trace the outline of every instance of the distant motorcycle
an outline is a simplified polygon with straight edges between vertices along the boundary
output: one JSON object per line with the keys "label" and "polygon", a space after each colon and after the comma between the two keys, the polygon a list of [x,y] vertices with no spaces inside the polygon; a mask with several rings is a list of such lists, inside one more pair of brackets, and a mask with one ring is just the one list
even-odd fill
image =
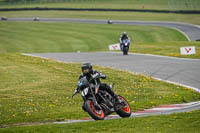
{"label": "distant motorcycle", "polygon": [[[95,79],[95,77],[94,75],[92,76],[95,81],[95,84],[90,83],[87,79],[86,77],[81,78],[78,83],[76,91],[73,93],[72,97],[81,92],[82,98],[84,102],[83,106],[82,107],[84,111],[88,112],[89,115],[95,120],[102,120],[106,117],[105,116],[109,115],[114,112],[115,112],[121,117],[130,117],[131,115],[131,109],[128,102],[127,103],[126,99],[119,95],[118,96],[120,103],[115,104],[115,100],[107,91],[103,90],[100,90],[99,87],[100,86]],[[103,75],[100,75],[100,78],[103,78]],[[111,86],[112,88],[114,87],[112,86]]]}
{"label": "distant motorcycle", "polygon": [[123,42],[120,44],[121,51],[123,52],[123,55],[128,55],[128,52],[130,44],[130,40],[129,39],[125,39],[121,41]]}

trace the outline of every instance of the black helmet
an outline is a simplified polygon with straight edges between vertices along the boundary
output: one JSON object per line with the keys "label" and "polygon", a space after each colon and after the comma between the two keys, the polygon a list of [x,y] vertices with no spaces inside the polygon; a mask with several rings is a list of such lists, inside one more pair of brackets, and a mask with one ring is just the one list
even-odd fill
{"label": "black helmet", "polygon": [[[87,74],[91,72],[92,72],[92,64],[90,63],[83,63],[81,67],[83,74]],[[87,70],[88,69],[88,71],[84,71]]]}

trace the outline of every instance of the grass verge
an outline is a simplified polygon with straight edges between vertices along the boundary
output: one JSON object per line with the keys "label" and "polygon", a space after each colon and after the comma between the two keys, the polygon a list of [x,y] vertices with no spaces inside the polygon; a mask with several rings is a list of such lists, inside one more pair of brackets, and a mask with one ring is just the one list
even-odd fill
{"label": "grass verge", "polygon": [[[200,42],[185,42],[182,41],[178,42],[170,42],[152,43],[138,43],[131,45],[130,50],[130,52],[138,53],[151,54],[158,55],[169,56],[176,57],[187,58],[200,59]],[[195,46],[196,54],[188,55],[181,55],[180,52],[180,47],[185,47],[187,46]]]}
{"label": "grass verge", "polygon": [[2,2],[0,4],[1,8],[24,8],[30,7],[34,8],[35,7],[45,7],[64,8],[100,8],[119,9],[145,9],[164,10],[199,10],[199,6],[200,2],[197,0],[189,0],[191,1],[185,0],[175,0],[177,1],[171,0],[53,0],[55,1],[49,0],[36,0],[32,1],[32,0],[27,1],[21,0],[14,0],[5,2],[6,1]]}
{"label": "grass verge", "polygon": [[[81,73],[80,68],[80,64],[63,63],[59,63],[55,61],[25,56],[17,54],[0,54],[0,118],[0,125],[28,122],[37,122],[58,121],[70,119],[78,119],[88,117],[90,116],[81,109],[82,101],[81,96],[76,96],[74,100],[71,99],[72,92],[76,86],[79,75]],[[110,68],[104,68],[96,66],[94,68],[107,75],[107,79],[102,82],[109,83],[116,83],[115,92],[125,97],[129,102],[133,111],[152,107],[160,105],[178,103],[182,103],[200,100],[200,95],[190,89],[175,85],[155,80],[151,78],[140,75],[135,75],[128,72],[115,70]]]}
{"label": "grass verge", "polygon": [[28,53],[61,52],[74,52],[79,51],[83,52],[94,51],[103,51],[108,50],[108,45],[113,44],[118,42],[120,36],[123,31],[127,31],[133,43],[132,43],[130,51],[132,52],[154,54],[172,56],[181,57],[185,57],[179,54],[180,52],[180,47],[187,46],[196,46],[196,55],[186,56],[190,58],[200,58],[199,50],[200,48],[200,43],[196,42],[187,42],[187,41],[184,35],[175,30],[167,28],[151,26],[140,26],[118,25],[91,24],[67,23],[28,22],[0,22],[1,29],[0,30],[0,53],[11,53],[15,52]]}
{"label": "grass verge", "polygon": [[34,132],[41,133],[43,132],[52,133],[50,132],[59,133],[73,132],[78,133],[94,133],[92,132],[99,133],[111,132],[120,133],[134,133],[132,132],[141,133],[170,133],[174,132],[179,133],[199,133],[200,129],[199,125],[200,123],[200,110],[196,110],[198,111],[193,111],[191,112],[159,116],[152,116],[140,118],[123,119],[113,120],[104,121],[100,121],[81,123],[66,124],[60,125],[54,124],[35,126],[19,127],[15,127],[4,129],[0,129],[0,132],[5,133],[9,132],[10,133],[20,133],[25,132],[36,133]]}
{"label": "grass verge", "polygon": [[[119,37],[123,31],[127,31],[132,41],[132,44],[130,50],[132,52],[138,53],[153,54],[178,57],[196,58],[200,58],[200,42],[187,42],[187,41],[184,35],[175,30],[167,28],[151,26],[140,26],[118,25],[91,24],[67,23],[28,22],[0,22],[1,29],[0,30],[0,53],[11,53],[15,52],[28,53],[33,53],[56,52],[74,52],[79,51],[83,52],[96,51],[107,51],[110,44],[118,43]],[[186,46],[196,46],[196,55],[186,56],[180,55],[180,48]]]}

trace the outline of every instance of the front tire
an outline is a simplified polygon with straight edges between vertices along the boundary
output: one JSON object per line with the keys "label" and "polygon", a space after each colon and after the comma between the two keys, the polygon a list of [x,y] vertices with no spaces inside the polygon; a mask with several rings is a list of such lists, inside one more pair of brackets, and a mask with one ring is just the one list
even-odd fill
{"label": "front tire", "polygon": [[100,110],[95,109],[93,101],[90,99],[86,101],[85,104],[85,108],[91,117],[95,120],[103,120],[104,118],[104,113],[102,109]]}
{"label": "front tire", "polygon": [[125,99],[126,98],[121,97],[123,96],[118,96],[119,99],[123,102],[124,102],[124,104],[121,109],[117,110],[116,113],[121,117],[130,117],[132,112],[129,104]]}
{"label": "front tire", "polygon": [[126,47],[126,55],[128,55],[128,53],[129,47]]}
{"label": "front tire", "polygon": [[124,47],[123,51],[123,55],[128,55],[128,50],[129,48],[128,47]]}

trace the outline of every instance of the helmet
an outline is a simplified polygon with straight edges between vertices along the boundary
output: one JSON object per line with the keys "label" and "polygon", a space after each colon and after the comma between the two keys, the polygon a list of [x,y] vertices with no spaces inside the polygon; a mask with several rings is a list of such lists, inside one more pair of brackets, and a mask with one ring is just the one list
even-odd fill
{"label": "helmet", "polygon": [[123,36],[127,36],[127,33],[125,32],[122,33]]}
{"label": "helmet", "polygon": [[83,74],[87,74],[93,71],[92,68],[92,64],[90,63],[83,63],[81,67]]}

